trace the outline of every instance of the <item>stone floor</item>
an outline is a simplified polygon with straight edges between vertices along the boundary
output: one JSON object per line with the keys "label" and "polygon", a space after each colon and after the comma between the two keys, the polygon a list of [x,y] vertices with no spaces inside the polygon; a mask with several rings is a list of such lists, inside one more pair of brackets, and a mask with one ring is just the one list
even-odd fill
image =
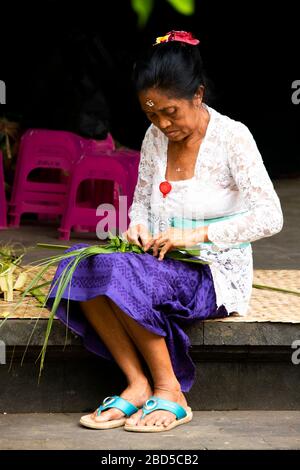
{"label": "stone floor", "polygon": [[300,269],[300,246],[299,242],[300,238],[300,178],[282,179],[272,181],[281,203],[284,219],[284,225],[282,231],[274,236],[255,241],[252,245],[254,257],[254,267],[258,269]]}
{"label": "stone floor", "polygon": [[165,432],[143,434],[126,432],[121,428],[109,430],[91,430],[81,427],[78,423],[80,414],[12,414],[0,415],[0,450],[105,450],[174,449],[223,450],[246,450],[300,449],[300,411],[263,411],[195,411],[193,420],[189,423]]}

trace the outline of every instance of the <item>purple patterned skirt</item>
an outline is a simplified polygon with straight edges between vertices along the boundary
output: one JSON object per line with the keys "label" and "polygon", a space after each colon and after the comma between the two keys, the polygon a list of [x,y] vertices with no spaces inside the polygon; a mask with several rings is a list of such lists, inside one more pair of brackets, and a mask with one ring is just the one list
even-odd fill
{"label": "purple patterned skirt", "polygon": [[[126,313],[140,325],[149,331],[165,338],[175,374],[181,385],[182,391],[186,392],[190,390],[195,378],[195,367],[189,354],[190,340],[183,328],[208,318],[219,318],[228,316],[226,309],[223,305],[217,308],[215,291],[211,271],[208,265],[184,262],[165,258],[161,261],[147,253],[143,254],[115,252],[117,253],[93,255],[82,261],[76,269],[71,280],[64,293],[55,316],[78,335],[82,337],[84,346],[93,353],[109,360],[115,360],[110,352],[84,315],[78,301],[85,301],[100,295],[106,295]],[[59,264],[51,285],[50,290],[57,277],[70,259],[65,259]],[[47,300],[47,307],[51,309],[56,291],[56,285]],[[81,243],[72,246],[66,252],[90,245]],[[67,318],[67,300],[69,296],[69,312]]]}

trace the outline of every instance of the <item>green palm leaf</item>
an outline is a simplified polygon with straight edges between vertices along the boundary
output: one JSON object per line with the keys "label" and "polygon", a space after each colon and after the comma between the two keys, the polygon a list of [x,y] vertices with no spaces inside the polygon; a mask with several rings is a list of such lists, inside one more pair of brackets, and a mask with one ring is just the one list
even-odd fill
{"label": "green palm leaf", "polygon": [[195,11],[195,0],[167,0],[173,7],[176,10],[181,14],[184,15],[193,15]]}
{"label": "green palm leaf", "polygon": [[150,16],[153,9],[154,4],[154,0],[131,0],[132,9],[134,10],[137,15],[138,19],[138,25],[140,28],[145,26]]}

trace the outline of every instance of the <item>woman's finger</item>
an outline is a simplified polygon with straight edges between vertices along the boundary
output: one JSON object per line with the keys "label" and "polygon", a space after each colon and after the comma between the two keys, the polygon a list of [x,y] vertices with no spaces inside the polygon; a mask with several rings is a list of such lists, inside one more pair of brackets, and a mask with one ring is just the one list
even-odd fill
{"label": "woman's finger", "polygon": [[141,246],[140,242],[138,238],[139,234],[138,235],[137,231],[131,232],[129,231],[127,235],[127,239],[129,243],[133,243],[141,247]]}
{"label": "woman's finger", "polygon": [[128,231],[126,231],[122,233],[121,236],[124,240],[129,241],[128,238]]}
{"label": "woman's finger", "polygon": [[155,239],[153,245],[152,244],[153,255],[156,256],[157,256],[159,247],[160,247],[161,241],[161,239],[159,238],[157,239]]}
{"label": "woman's finger", "polygon": [[164,257],[165,255],[169,250],[172,244],[170,243],[172,242],[167,242],[160,251],[158,259],[160,262]]}
{"label": "woman's finger", "polygon": [[154,255],[155,244],[157,244],[159,242],[160,236],[159,234],[157,235],[150,240],[149,241],[145,247],[144,246],[144,250],[148,249],[147,250],[151,247],[152,247],[153,253]]}
{"label": "woman's finger", "polygon": [[161,249],[163,245],[169,241],[169,239],[167,238],[160,237],[160,238],[156,240],[153,246],[153,255],[156,256],[157,256],[158,252],[158,249]]}
{"label": "woman's finger", "polygon": [[138,238],[138,235],[137,237],[133,239],[132,243],[134,243],[140,247],[141,249],[142,247],[142,246]]}
{"label": "woman's finger", "polygon": [[140,236],[144,250],[145,252],[147,246],[147,250],[151,245],[152,240],[153,240],[151,235],[147,233],[141,233]]}
{"label": "woman's finger", "polygon": [[149,240],[144,246],[144,251],[148,251],[151,247],[152,245],[153,247],[154,240]]}

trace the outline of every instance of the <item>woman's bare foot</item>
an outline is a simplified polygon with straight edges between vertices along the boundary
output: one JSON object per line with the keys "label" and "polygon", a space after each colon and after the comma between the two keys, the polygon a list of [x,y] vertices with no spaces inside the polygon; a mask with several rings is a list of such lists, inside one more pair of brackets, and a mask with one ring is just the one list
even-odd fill
{"label": "woman's bare foot", "polygon": [[[149,383],[147,379],[143,380],[140,380],[136,382],[129,385],[119,396],[127,400],[138,408],[142,406],[145,401],[147,401],[152,394],[152,390]],[[124,417],[124,413],[120,410],[116,408],[110,408],[104,412],[103,410],[99,416],[97,416],[97,410],[89,416],[96,422],[104,422],[117,419]]]}
{"label": "woman's bare foot", "polygon": [[[134,413],[131,417],[127,418],[125,424],[132,426],[136,425],[143,426],[154,426],[152,425],[160,426],[162,425],[166,427],[174,421],[176,420],[175,414],[171,412],[163,410],[159,410],[151,412],[142,419],[141,418],[142,414],[142,410],[137,411],[139,412]],[[171,391],[162,390],[154,387],[154,391],[153,395],[157,397],[172,401],[177,403],[187,410],[188,405],[186,400],[183,394],[180,389],[180,386],[176,385],[173,387],[166,385],[163,387]]]}

